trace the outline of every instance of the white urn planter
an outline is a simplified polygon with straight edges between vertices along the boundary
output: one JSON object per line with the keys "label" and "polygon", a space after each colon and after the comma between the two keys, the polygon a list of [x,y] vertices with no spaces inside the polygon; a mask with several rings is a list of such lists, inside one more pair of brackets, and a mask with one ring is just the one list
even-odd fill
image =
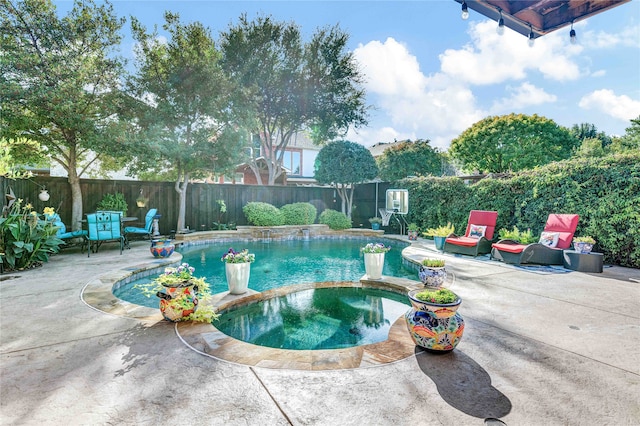
{"label": "white urn planter", "polygon": [[368,279],[377,280],[382,278],[382,272],[384,264],[385,253],[364,253],[365,270]]}
{"label": "white urn planter", "polygon": [[230,293],[235,295],[244,294],[248,289],[248,283],[250,275],[250,262],[245,262],[243,263],[225,263],[225,269],[227,281]]}
{"label": "white urn planter", "polygon": [[46,189],[41,189],[41,191],[38,196],[41,201],[45,202],[49,200],[50,196],[50,195]]}

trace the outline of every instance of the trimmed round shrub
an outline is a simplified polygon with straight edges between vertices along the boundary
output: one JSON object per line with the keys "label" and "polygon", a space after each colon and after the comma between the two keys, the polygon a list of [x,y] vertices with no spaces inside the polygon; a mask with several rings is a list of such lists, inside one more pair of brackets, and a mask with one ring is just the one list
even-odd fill
{"label": "trimmed round shrub", "polygon": [[347,229],[352,227],[352,221],[344,214],[340,212],[329,209],[325,209],[320,215],[319,219],[319,223],[328,225],[332,230],[338,230]]}
{"label": "trimmed round shrub", "polygon": [[249,223],[256,226],[276,226],[283,225],[284,222],[282,214],[278,208],[270,204],[262,202],[249,202],[243,207],[243,211]]}
{"label": "trimmed round shrub", "polygon": [[280,212],[282,213],[285,225],[308,225],[314,223],[317,215],[317,210],[315,206],[309,203],[301,203],[288,204],[281,207]]}

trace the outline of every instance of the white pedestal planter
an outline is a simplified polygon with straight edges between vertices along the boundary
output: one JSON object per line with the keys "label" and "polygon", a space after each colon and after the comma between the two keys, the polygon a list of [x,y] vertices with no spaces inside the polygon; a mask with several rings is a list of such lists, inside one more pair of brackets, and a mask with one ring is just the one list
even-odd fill
{"label": "white pedestal planter", "polygon": [[227,281],[230,294],[242,294],[248,291],[248,283],[250,275],[250,262],[246,262],[244,263],[225,263],[225,268]]}
{"label": "white pedestal planter", "polygon": [[375,279],[373,280],[381,279],[384,263],[385,253],[364,253],[365,270],[367,275],[368,279]]}

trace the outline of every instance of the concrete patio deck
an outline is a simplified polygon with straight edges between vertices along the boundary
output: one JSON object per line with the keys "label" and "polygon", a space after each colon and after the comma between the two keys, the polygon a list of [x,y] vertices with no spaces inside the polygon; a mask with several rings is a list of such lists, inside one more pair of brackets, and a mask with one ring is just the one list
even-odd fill
{"label": "concrete patio deck", "polygon": [[162,425],[167,424],[258,425],[483,425],[488,418],[498,418],[507,425],[640,425],[640,270],[607,266],[602,274],[588,274],[556,268],[520,268],[495,262],[436,253],[429,241],[422,240],[407,251],[409,256],[443,256],[456,279],[451,288],[464,299],[460,311],[466,322],[464,338],[453,352],[436,355],[416,350],[415,354],[390,364],[362,368],[318,371],[267,368],[224,361],[192,351],[176,334],[175,325],[145,313],[131,319],[131,310],[109,315],[86,304],[80,296],[87,283],[106,282],[158,261],[150,257],[147,242],[135,242],[122,256],[107,244],[91,258],[75,249],[66,250],[39,269],[0,275],[0,425]]}

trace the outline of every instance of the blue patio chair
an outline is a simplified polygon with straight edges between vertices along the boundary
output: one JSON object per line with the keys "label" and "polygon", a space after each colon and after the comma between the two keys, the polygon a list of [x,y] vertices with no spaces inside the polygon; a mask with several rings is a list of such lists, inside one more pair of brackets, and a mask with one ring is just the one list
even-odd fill
{"label": "blue patio chair", "polygon": [[153,218],[157,213],[157,209],[153,208],[146,213],[145,218],[145,223],[144,228],[140,227],[128,226],[124,228],[125,240],[128,241],[130,234],[137,235],[144,235],[151,239],[152,228]]}
{"label": "blue patio chair", "polygon": [[57,231],[56,236],[61,239],[66,241],[73,238],[84,237],[89,233],[85,230],[79,230],[67,232],[65,224],[62,221],[59,214],[55,213],[52,215],[46,215],[47,220],[51,221],[53,225],[57,227]]}
{"label": "blue patio chair", "polygon": [[86,237],[88,244],[88,256],[89,258],[92,246],[94,246],[96,253],[101,243],[107,241],[118,241],[120,248],[120,254],[122,254],[124,243],[124,237],[121,231],[121,222],[122,212],[108,212],[104,211],[87,215],[88,234]]}

